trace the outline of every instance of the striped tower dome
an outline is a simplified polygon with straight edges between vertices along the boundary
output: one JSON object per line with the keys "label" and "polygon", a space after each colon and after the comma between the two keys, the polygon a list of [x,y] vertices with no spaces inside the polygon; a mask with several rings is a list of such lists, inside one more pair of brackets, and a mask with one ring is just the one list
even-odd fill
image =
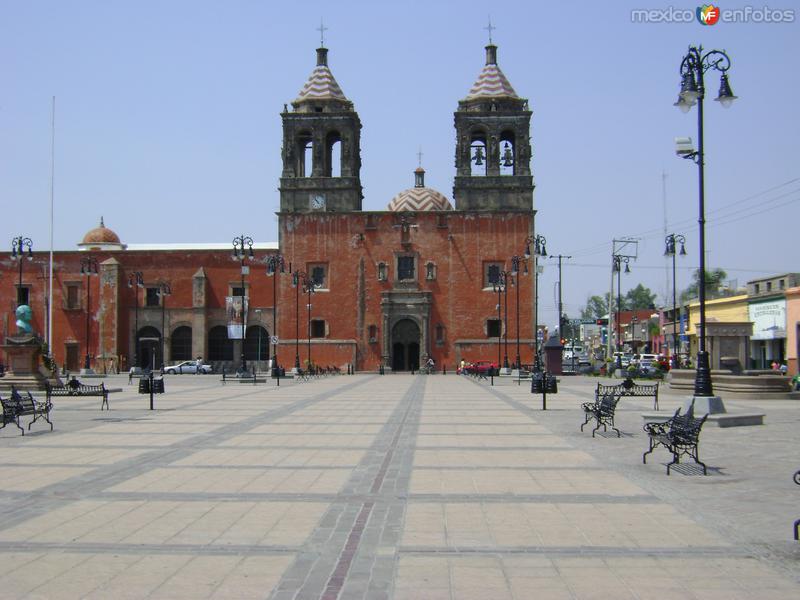
{"label": "striped tower dome", "polygon": [[497,46],[490,44],[486,47],[486,63],[480,74],[467,95],[466,100],[482,98],[519,98],[512,86],[497,64]]}
{"label": "striped tower dome", "polygon": [[420,167],[415,170],[415,187],[401,192],[392,199],[388,206],[388,210],[395,212],[407,211],[412,212],[453,210],[452,206],[447,198],[439,192],[431,188],[425,187],[424,182],[424,169]]}
{"label": "striped tower dome", "polygon": [[347,99],[334,77],[327,64],[327,48],[321,47],[317,49],[317,63],[308,80],[300,91],[295,103],[314,100],[337,100],[347,102]]}

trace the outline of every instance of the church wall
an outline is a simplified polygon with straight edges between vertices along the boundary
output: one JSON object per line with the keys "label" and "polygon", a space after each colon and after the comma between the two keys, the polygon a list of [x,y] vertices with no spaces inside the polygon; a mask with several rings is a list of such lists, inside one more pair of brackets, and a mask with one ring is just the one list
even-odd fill
{"label": "church wall", "polygon": [[[306,269],[313,264],[326,264],[328,269],[328,289],[312,294],[312,318],[322,318],[329,325],[326,340],[312,339],[312,360],[321,365],[352,362],[350,344],[355,344],[358,369],[375,370],[385,359],[384,337],[389,335],[381,302],[386,293],[411,289],[430,294],[430,312],[421,353],[430,352],[436,363],[452,369],[461,360],[497,359],[497,340],[486,336],[486,320],[496,318],[497,293],[482,286],[484,266],[489,261],[504,262],[506,271],[511,269],[510,256],[523,254],[526,239],[532,227],[533,212],[489,213],[452,211],[447,213],[328,213],[282,214],[280,221],[282,251],[296,269]],[[520,352],[523,363],[531,363],[533,276],[520,276]],[[516,358],[516,287],[509,287],[507,328],[510,362]],[[397,282],[397,255],[406,253],[416,257],[416,281],[412,285]],[[293,338],[297,319],[293,305],[287,318],[280,319],[281,340]],[[299,323],[301,344],[307,328],[306,299],[301,297]],[[388,266],[387,281],[378,280],[378,265],[382,262]],[[426,280],[426,265],[433,262],[435,279]],[[281,296],[292,291],[288,278],[282,283]],[[376,341],[370,341],[370,325],[377,329]],[[437,343],[437,325],[442,327],[442,339]],[[300,351],[301,365],[307,360],[305,349]],[[409,219],[404,232],[401,215]]]}

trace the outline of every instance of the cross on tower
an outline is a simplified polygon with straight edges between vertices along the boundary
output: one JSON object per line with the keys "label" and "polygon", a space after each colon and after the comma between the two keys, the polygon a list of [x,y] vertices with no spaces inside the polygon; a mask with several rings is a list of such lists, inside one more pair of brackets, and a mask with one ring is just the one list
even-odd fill
{"label": "cross on tower", "polygon": [[324,26],[323,20],[321,18],[320,25],[316,30],[320,32],[320,47],[324,47],[324,33],[328,28]]}
{"label": "cross on tower", "polygon": [[418,160],[418,167],[421,167],[421,163],[423,154],[420,146],[418,153],[417,152]]}
{"label": "cross on tower", "polygon": [[488,26],[483,29],[487,30],[489,33],[489,43],[491,46],[492,42],[492,31],[497,28],[493,26],[492,27],[491,18],[489,15],[488,22]]}

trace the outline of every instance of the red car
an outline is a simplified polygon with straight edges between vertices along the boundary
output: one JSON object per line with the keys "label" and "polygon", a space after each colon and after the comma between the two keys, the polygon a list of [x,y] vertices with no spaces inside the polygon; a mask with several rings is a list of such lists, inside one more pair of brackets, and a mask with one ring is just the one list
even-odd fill
{"label": "red car", "polygon": [[464,372],[469,375],[488,376],[496,372],[498,368],[498,364],[494,362],[486,360],[480,360],[475,362],[466,364],[464,368]]}

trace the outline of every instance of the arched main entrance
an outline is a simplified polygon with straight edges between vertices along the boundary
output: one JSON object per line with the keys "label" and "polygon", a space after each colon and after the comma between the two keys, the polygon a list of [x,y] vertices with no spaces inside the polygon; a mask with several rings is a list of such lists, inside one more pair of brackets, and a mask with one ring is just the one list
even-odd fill
{"label": "arched main entrance", "polygon": [[158,368],[162,365],[161,346],[161,334],[155,327],[149,326],[141,327],[137,336],[137,346],[138,366],[144,368]]}
{"label": "arched main entrance", "polygon": [[420,348],[420,330],[418,325],[412,319],[401,319],[392,327],[391,342],[392,357],[391,362],[393,371],[419,370]]}

